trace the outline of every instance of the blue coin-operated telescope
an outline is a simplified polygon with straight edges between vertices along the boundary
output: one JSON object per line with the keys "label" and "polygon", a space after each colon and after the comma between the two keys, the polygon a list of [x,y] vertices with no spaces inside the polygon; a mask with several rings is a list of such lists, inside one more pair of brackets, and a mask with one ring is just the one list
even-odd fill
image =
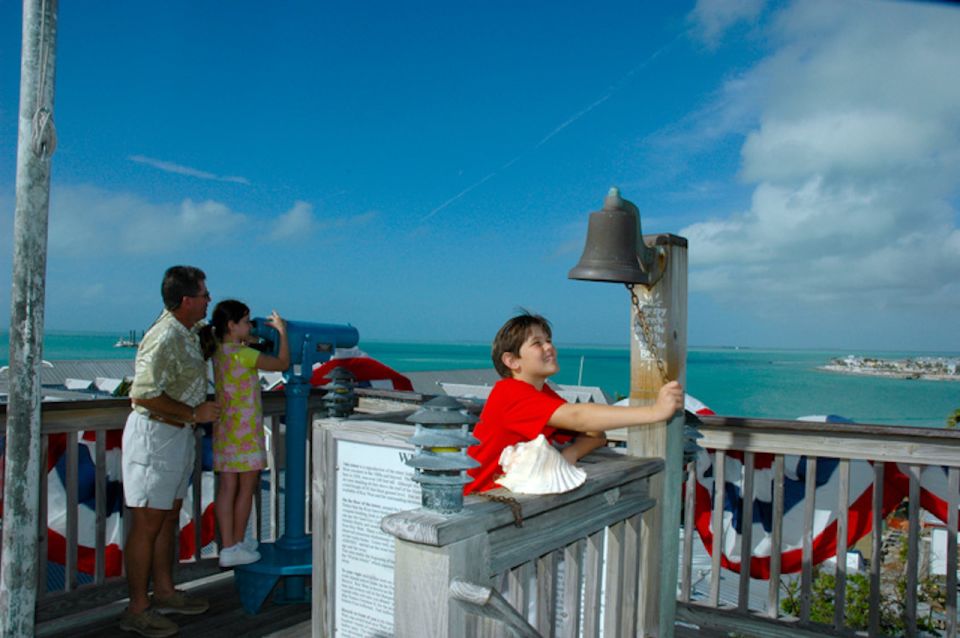
{"label": "blue coin-operated telescope", "polygon": [[[255,615],[282,577],[282,589],[273,597],[276,603],[309,603],[310,599],[306,585],[312,571],[311,539],[305,532],[305,453],[307,426],[307,402],[311,388],[310,381],[314,365],[328,361],[336,348],[356,346],[359,340],[358,330],[350,325],[318,323],[286,320],[291,366],[284,374],[286,401],[286,468],[284,482],[285,501],[283,534],[273,543],[260,543],[258,550],[262,556],[260,562],[234,567],[235,580],[244,610]],[[252,319],[251,335],[260,339],[258,349],[276,356],[279,350],[279,335],[275,329],[267,325],[265,317]]]}
{"label": "blue coin-operated telescope", "polygon": [[[359,340],[358,330],[354,326],[339,324],[330,324],[288,320],[286,321],[291,364],[301,366],[300,375],[309,379],[314,364],[328,361],[336,347],[346,348],[355,346]],[[277,355],[279,348],[279,336],[276,330],[267,324],[267,319],[259,317],[251,320],[252,326],[251,335],[259,339],[262,344],[257,348],[269,354]]]}

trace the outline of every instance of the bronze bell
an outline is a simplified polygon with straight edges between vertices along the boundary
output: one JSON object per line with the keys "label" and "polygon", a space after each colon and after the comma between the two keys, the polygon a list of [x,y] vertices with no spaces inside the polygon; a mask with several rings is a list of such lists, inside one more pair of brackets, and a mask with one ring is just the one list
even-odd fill
{"label": "bronze bell", "polygon": [[615,187],[610,189],[604,201],[603,209],[590,213],[586,244],[580,261],[568,274],[568,278],[591,281],[603,281],[619,283],[653,285],[663,274],[663,260],[659,258],[658,252],[643,242],[640,226],[639,211],[633,203],[620,197],[619,190]]}

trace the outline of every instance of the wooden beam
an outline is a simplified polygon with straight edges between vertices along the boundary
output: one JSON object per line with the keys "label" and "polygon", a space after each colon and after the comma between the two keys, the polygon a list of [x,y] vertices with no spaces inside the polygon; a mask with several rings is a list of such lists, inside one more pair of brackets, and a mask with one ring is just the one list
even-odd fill
{"label": "wooden beam", "polygon": [[478,585],[456,579],[450,583],[450,595],[468,610],[476,614],[495,619],[501,622],[510,629],[511,634],[517,638],[539,638],[546,635],[532,627],[503,597],[498,591],[490,587]]}
{"label": "wooden beam", "polygon": [[51,158],[56,143],[53,122],[58,2],[54,0],[23,0],[22,8],[21,64],[13,242],[9,339],[10,348],[3,498],[2,555],[0,559],[0,636],[30,636],[34,633],[38,575],[37,550],[41,432],[41,373],[44,324],[48,217],[50,192]]}
{"label": "wooden beam", "polygon": [[[658,500],[658,506],[644,514],[641,547],[641,581],[646,585],[639,606],[638,632],[668,638],[673,635],[679,555],[679,538],[682,473],[683,417],[681,413],[670,421],[627,429],[629,454],[644,457],[660,457],[665,459],[665,470],[662,476],[652,478],[650,486],[651,492]],[[631,351],[631,381],[630,404],[638,406],[653,404],[661,387],[668,379],[685,383],[687,339],[687,240],[670,234],[644,237],[645,242],[665,249],[666,260],[663,278],[650,288],[639,285],[633,287],[640,308],[631,307],[630,335]]]}
{"label": "wooden beam", "polygon": [[702,423],[699,428],[704,437],[699,442],[704,448],[781,454],[818,456],[824,458],[843,458],[872,461],[876,460],[909,464],[921,457],[929,465],[956,465],[960,454],[960,432],[943,428],[922,428],[887,426],[870,426],[836,423],[823,423],[700,416]]}

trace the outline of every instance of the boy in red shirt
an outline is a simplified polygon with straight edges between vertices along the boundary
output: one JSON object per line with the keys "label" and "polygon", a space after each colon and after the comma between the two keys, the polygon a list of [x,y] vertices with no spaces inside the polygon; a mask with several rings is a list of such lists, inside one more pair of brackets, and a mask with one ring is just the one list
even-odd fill
{"label": "boy in red shirt", "polygon": [[572,464],[591,451],[605,444],[604,430],[668,420],[683,404],[683,391],[678,382],[672,381],[662,386],[655,405],[640,407],[624,407],[587,403],[568,403],[544,383],[558,371],[557,353],[552,343],[552,331],[545,317],[525,313],[509,320],[498,332],[493,342],[492,357],[495,368],[502,378],[491,391],[473,434],[481,442],[468,450],[468,454],[482,465],[467,472],[475,480],[464,487],[464,495],[498,488],[494,481],[503,473],[498,462],[504,447],[535,439],[541,433],[554,444],[571,442],[560,453]]}

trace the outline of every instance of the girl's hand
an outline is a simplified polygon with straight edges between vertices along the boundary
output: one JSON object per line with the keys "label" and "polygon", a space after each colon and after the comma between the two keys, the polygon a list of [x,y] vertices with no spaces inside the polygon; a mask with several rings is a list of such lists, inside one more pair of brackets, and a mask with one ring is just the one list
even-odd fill
{"label": "girl's hand", "polygon": [[286,323],[284,319],[274,310],[273,310],[270,317],[266,321],[267,325],[272,327],[282,334],[286,334]]}

